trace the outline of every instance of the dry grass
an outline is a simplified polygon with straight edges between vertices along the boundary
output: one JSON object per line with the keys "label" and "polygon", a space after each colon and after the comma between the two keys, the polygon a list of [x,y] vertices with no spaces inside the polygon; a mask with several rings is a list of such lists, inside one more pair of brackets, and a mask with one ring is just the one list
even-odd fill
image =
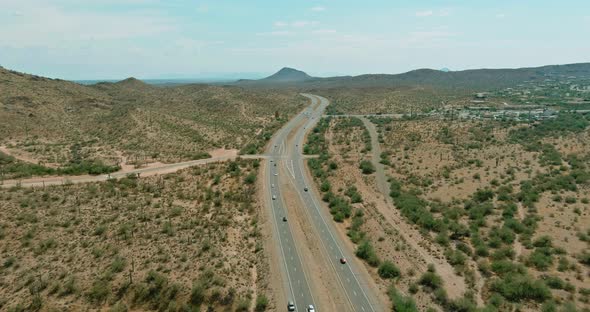
{"label": "dry grass", "polygon": [[27,75],[0,69],[0,144],[25,153],[32,160],[56,167],[81,159],[97,159],[111,165],[121,162],[140,163],[157,161],[166,162],[203,158],[208,157],[207,152],[217,148],[240,149],[253,144],[257,152],[270,135],[293,114],[308,102],[292,90],[273,91],[265,90],[246,90],[236,87],[193,85],[170,87],[156,87],[131,79],[116,83],[103,83],[91,86],[84,86],[69,82]]}
{"label": "dry grass", "polygon": [[128,178],[112,182],[29,189],[14,189],[0,191],[1,268],[0,273],[0,309],[35,310],[40,306],[43,311],[102,309],[109,307],[114,311],[122,311],[126,308],[137,310],[183,311],[199,305],[221,311],[253,306],[256,298],[266,293],[269,279],[267,258],[262,248],[262,239],[258,223],[258,215],[261,205],[253,195],[256,185],[253,181],[258,168],[257,161],[237,161],[187,169],[177,173],[140,179]]}

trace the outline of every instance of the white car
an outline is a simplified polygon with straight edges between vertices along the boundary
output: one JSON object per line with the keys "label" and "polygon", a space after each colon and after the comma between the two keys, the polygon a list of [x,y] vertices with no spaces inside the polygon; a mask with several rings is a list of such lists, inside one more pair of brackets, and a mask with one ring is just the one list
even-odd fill
{"label": "white car", "polygon": [[276,176],[278,176],[278,173],[273,174]]}
{"label": "white car", "polygon": [[291,301],[289,301],[288,304],[288,311],[295,311],[295,306],[293,302]]}
{"label": "white car", "polygon": [[308,312],[315,312],[315,309],[313,305],[309,305],[307,309]]}
{"label": "white car", "polygon": [[272,195],[272,200],[276,200],[276,195]]}
{"label": "white car", "polygon": [[273,184],[271,184],[271,187],[274,188],[276,186]]}

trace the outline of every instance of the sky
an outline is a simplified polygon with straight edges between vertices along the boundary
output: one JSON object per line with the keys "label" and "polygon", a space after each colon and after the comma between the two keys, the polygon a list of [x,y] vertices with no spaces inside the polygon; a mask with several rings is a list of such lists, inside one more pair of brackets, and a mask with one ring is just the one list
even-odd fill
{"label": "sky", "polygon": [[144,79],[237,77],[252,78],[270,74],[285,66],[297,68],[315,76],[352,75],[371,73],[399,73],[420,68],[461,70],[466,69],[520,67],[586,62],[590,62],[590,0],[493,0],[444,1],[440,0],[239,0],[0,0],[0,67],[51,77],[74,80],[89,79],[120,79],[131,76]]}

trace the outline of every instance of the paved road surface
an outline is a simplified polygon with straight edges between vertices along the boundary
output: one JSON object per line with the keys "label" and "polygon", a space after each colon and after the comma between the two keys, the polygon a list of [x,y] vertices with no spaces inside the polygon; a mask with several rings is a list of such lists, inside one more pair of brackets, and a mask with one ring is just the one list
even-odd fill
{"label": "paved road surface", "polygon": [[[287,216],[287,208],[283,200],[281,193],[279,179],[285,179],[281,174],[279,177],[279,170],[287,155],[287,139],[289,134],[304,120],[314,112],[311,105],[290,121],[274,135],[265,153],[269,156],[266,161],[267,170],[266,177],[267,202],[270,202],[271,214],[273,226],[273,238],[278,241],[281,261],[282,271],[286,277],[283,279],[287,300],[294,302],[297,311],[305,311],[305,307],[311,304],[317,308],[313,296],[308,279],[309,278],[304,271],[301,258],[299,255],[288,220],[283,222],[283,217]],[[287,311],[287,307],[278,307],[279,312],[282,310]]]}
{"label": "paved road surface", "polygon": [[[326,209],[322,207],[318,194],[315,190],[314,185],[308,178],[305,172],[304,159],[302,152],[306,132],[311,130],[321,117],[329,101],[322,97],[306,94],[313,102],[319,102],[319,106],[306,123],[304,127],[299,128],[295,136],[295,146],[290,146],[286,163],[295,182],[295,187],[299,194],[309,215],[311,222],[317,233],[322,247],[329,256],[328,260],[335,272],[340,284],[343,288],[352,310],[360,312],[378,311],[382,309],[374,305],[378,302],[369,292],[368,283],[358,273],[353,260],[345,264],[340,264],[340,258],[353,259],[354,255],[343,247],[344,245],[337,233],[331,217]],[[306,186],[308,191],[303,191]]]}

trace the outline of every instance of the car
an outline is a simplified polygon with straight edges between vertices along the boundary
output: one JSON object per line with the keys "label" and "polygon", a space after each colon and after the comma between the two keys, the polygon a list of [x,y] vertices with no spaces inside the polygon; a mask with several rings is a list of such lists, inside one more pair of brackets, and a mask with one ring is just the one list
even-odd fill
{"label": "car", "polygon": [[285,222],[287,221],[287,217],[285,215],[283,218],[284,223]]}
{"label": "car", "polygon": [[272,200],[276,200],[276,195],[272,195]]}
{"label": "car", "polygon": [[310,312],[315,312],[315,309],[313,305],[309,305],[307,308],[307,311]]}
{"label": "car", "polygon": [[289,301],[287,307],[289,312],[290,311],[295,311],[295,306],[293,302],[291,301]]}
{"label": "car", "polygon": [[275,168],[276,167],[276,163],[274,163]]}
{"label": "car", "polygon": [[304,187],[304,191],[307,192],[308,190],[308,188],[306,187]]}
{"label": "car", "polygon": [[273,174],[276,176],[278,176],[278,173]]}
{"label": "car", "polygon": [[342,257],[341,259],[340,257],[340,263],[342,264],[346,264],[347,262],[346,258]]}
{"label": "car", "polygon": [[271,184],[271,187],[274,188],[276,186],[273,184]]}

